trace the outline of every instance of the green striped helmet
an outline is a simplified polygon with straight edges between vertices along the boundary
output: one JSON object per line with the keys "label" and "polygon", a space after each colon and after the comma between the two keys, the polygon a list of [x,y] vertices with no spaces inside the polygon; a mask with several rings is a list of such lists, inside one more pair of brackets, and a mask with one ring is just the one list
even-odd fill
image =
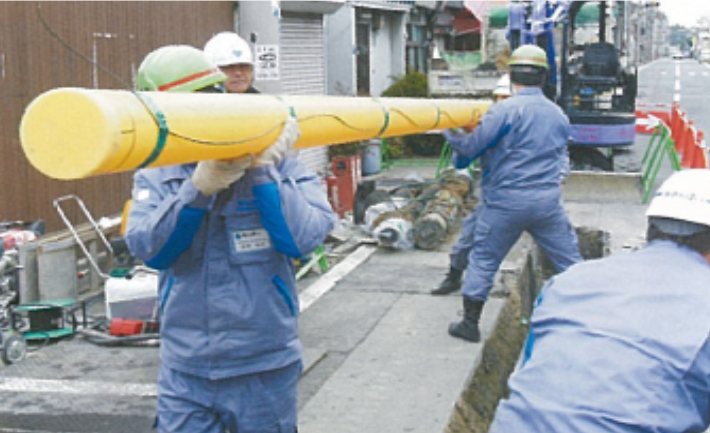
{"label": "green striped helmet", "polygon": [[157,49],[146,56],[139,68],[136,80],[136,90],[143,91],[191,92],[223,82],[227,78],[220,70],[213,65],[201,50],[187,45],[169,45]]}

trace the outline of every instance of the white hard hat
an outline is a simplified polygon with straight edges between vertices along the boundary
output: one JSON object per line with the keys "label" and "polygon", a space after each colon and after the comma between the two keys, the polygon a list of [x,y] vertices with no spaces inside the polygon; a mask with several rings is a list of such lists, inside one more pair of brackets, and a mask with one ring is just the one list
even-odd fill
{"label": "white hard hat", "polygon": [[245,64],[254,65],[253,54],[251,49],[247,42],[234,32],[221,32],[212,37],[205,45],[204,50],[207,55],[216,66],[227,66],[237,64]]}
{"label": "white hard hat", "polygon": [[500,96],[511,96],[511,87],[510,78],[509,74],[504,74],[498,81],[493,92],[493,95]]}
{"label": "white hard hat", "polygon": [[675,173],[663,183],[655,194],[646,214],[650,221],[665,233],[674,235],[685,236],[710,228],[710,170],[704,169],[687,169]]}

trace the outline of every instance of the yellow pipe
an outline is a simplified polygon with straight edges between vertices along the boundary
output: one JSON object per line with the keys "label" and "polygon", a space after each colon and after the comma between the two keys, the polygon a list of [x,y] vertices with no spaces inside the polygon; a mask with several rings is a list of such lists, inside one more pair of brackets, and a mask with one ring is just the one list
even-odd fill
{"label": "yellow pipe", "polygon": [[58,179],[78,179],[103,174],[132,170],[144,166],[152,167],[186,163],[209,159],[235,158],[246,154],[261,152],[277,138],[290,111],[298,117],[301,134],[295,148],[354,142],[379,137],[390,137],[419,133],[431,130],[475,125],[490,105],[490,101],[438,99],[339,97],[319,96],[275,96],[269,95],[143,92],[62,88],[43,93],[30,103],[21,121],[20,136],[24,152],[32,165],[47,176]]}

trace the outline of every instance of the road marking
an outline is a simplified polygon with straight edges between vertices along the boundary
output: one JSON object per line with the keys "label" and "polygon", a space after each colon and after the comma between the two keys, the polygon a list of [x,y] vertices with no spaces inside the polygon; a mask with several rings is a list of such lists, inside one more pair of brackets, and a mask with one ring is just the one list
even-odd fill
{"label": "road marking", "polygon": [[680,84],[680,80],[676,80],[675,83],[675,90],[676,92],[680,91],[681,87]]}
{"label": "road marking", "polygon": [[157,397],[157,384],[148,385],[146,384],[97,381],[61,380],[41,379],[15,378],[0,378],[0,391],[15,392],[47,393],[60,394],[78,394],[82,395],[93,394],[121,396]]}
{"label": "road marking", "polygon": [[676,65],[675,69],[675,73],[676,77],[679,77],[680,75],[680,65]]}
{"label": "road marking", "polygon": [[681,97],[679,93],[676,93],[674,96],[674,102],[679,102],[681,101]]}
{"label": "road marking", "polygon": [[14,428],[9,428],[3,427],[2,433],[7,433],[77,433],[63,430],[60,431],[56,430],[51,431],[45,430],[38,430],[34,429],[30,430]]}
{"label": "road marking", "polygon": [[324,275],[299,294],[300,304],[300,311],[303,312],[320,298],[334,287],[337,282],[370,257],[378,248],[375,246],[362,245],[355,252],[351,254],[344,260],[339,263]]}

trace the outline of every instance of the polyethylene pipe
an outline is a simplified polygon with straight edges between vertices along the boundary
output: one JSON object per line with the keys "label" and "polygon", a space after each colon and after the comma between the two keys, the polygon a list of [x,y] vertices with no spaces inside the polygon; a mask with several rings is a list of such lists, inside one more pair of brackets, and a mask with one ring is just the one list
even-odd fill
{"label": "polyethylene pipe", "polygon": [[140,168],[180,164],[210,159],[232,158],[261,152],[277,139],[289,114],[297,116],[301,134],[294,148],[336,144],[419,133],[433,130],[475,125],[490,105],[490,101],[438,99],[335,97],[323,96],[275,96],[271,95],[147,92],[62,88],[49,91],[37,97],[27,108],[21,122],[20,135],[22,146],[30,163],[42,173],[56,179],[77,179]]}

